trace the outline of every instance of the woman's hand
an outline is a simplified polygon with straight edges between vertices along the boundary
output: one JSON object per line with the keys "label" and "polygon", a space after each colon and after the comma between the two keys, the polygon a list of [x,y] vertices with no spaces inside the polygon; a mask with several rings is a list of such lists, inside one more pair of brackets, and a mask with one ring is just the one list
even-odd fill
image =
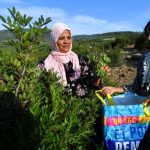
{"label": "woman's hand", "polygon": [[111,95],[115,93],[122,93],[124,91],[123,88],[119,87],[115,87],[107,86],[102,88],[102,93],[105,95],[110,94]]}
{"label": "woman's hand", "polygon": [[145,104],[146,102],[149,107],[150,105],[150,99],[148,99],[144,101]]}

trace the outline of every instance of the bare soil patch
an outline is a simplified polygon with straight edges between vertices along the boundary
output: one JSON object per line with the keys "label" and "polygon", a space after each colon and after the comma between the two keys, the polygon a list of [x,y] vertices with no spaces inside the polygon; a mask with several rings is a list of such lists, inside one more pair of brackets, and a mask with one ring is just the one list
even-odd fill
{"label": "bare soil patch", "polygon": [[119,85],[117,86],[121,86],[125,84],[131,84],[133,81],[136,75],[137,67],[139,63],[140,59],[142,55],[138,52],[136,51],[138,50],[134,49],[134,45],[129,45],[128,47],[124,48],[125,56],[126,56],[125,59],[125,65],[120,66],[116,67],[112,67],[111,70],[112,68],[112,75],[110,76],[113,82],[114,81]]}
{"label": "bare soil patch", "polygon": [[111,68],[112,72],[111,76],[110,76],[113,82],[114,80],[115,84],[116,82],[118,86],[121,86],[125,84],[131,84],[133,81],[136,75],[136,71],[137,69],[136,67],[123,65],[124,66],[114,67]]}

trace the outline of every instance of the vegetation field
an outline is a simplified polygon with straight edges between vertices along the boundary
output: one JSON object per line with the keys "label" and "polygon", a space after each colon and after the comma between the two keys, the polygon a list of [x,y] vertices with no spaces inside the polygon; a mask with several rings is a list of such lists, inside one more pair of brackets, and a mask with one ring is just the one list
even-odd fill
{"label": "vegetation field", "polygon": [[[0,149],[7,150],[89,150],[102,150],[104,147],[101,130],[102,126],[100,122],[100,108],[101,104],[95,95],[95,91],[91,90],[88,98],[81,98],[74,96],[68,96],[64,94],[63,87],[57,81],[56,74],[42,70],[38,70],[37,65],[42,60],[49,54],[52,49],[50,42],[50,30],[45,26],[52,21],[50,18],[45,18],[41,15],[37,21],[32,22],[32,17],[22,14],[13,7],[12,9],[8,9],[10,16],[6,17],[0,16],[0,18],[7,30],[0,30]],[[108,65],[112,68],[126,66],[128,62],[125,51],[128,46],[132,44],[132,50],[142,53],[146,51],[150,46],[143,35],[143,33],[137,32],[126,31],[124,32],[117,32],[89,35],[78,35],[73,37],[73,51],[86,58],[91,65],[92,65],[96,75],[101,78],[104,85],[118,85],[119,83],[100,69],[103,66]],[[97,125],[101,129],[97,130]],[[119,77],[123,77],[122,73]]]}

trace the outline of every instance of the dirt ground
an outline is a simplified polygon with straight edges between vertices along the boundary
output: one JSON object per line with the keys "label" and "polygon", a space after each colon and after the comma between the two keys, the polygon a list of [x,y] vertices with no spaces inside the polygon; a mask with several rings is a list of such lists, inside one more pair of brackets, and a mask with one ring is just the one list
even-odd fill
{"label": "dirt ground", "polygon": [[110,76],[113,82],[114,80],[115,82],[116,83],[121,86],[121,85],[128,84],[132,83],[136,75],[136,67],[131,66],[123,65],[124,66],[116,67],[111,68],[111,76]]}
{"label": "dirt ground", "polygon": [[135,48],[134,50],[134,45],[129,45],[128,47],[124,48],[124,52],[126,56],[125,61],[125,65],[117,67],[115,67],[111,68],[112,73],[110,77],[111,77],[112,81],[114,81],[119,85],[129,84],[132,83],[136,75],[137,67],[139,63],[141,56],[140,58],[139,54]]}

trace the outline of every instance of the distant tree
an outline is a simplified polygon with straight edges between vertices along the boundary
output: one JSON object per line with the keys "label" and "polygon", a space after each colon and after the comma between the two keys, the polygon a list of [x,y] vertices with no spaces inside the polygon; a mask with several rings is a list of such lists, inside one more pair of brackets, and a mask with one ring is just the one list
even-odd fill
{"label": "distant tree", "polygon": [[146,50],[150,49],[150,44],[144,35],[145,34],[141,34],[137,39],[135,42],[135,46],[134,46],[138,51],[143,52]]}

